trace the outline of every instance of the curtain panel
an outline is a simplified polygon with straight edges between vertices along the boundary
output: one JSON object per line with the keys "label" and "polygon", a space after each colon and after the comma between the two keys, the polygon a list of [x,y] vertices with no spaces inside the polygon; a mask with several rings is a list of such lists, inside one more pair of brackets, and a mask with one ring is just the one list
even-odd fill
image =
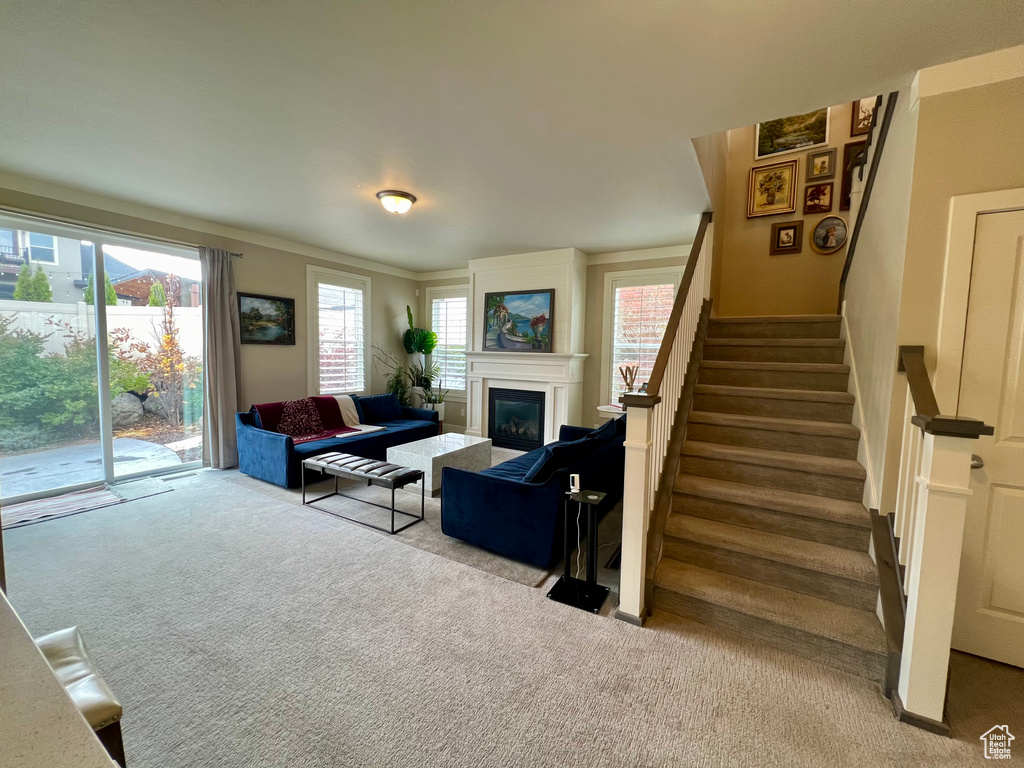
{"label": "curtain panel", "polygon": [[203,459],[204,465],[216,468],[230,468],[238,465],[235,424],[234,419],[240,400],[240,373],[239,322],[237,300],[231,255],[227,250],[200,247],[204,317],[205,356],[204,367],[204,428]]}

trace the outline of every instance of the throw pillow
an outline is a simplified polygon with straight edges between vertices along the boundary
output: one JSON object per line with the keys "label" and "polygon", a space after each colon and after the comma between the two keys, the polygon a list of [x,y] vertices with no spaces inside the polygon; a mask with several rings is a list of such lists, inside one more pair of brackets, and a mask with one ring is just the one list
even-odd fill
{"label": "throw pillow", "polygon": [[318,409],[310,398],[304,398],[300,400],[287,401],[283,402],[281,419],[277,427],[277,432],[295,437],[313,435],[325,431]]}
{"label": "throw pillow", "polygon": [[359,397],[359,403],[362,409],[365,422],[372,423],[378,423],[402,418],[402,407],[396,396],[392,394],[381,394],[368,397]]}
{"label": "throw pillow", "polygon": [[523,478],[524,482],[545,483],[559,470],[567,468],[572,464],[590,454],[599,444],[589,435],[579,440],[561,443],[554,443],[545,447],[544,452]]}

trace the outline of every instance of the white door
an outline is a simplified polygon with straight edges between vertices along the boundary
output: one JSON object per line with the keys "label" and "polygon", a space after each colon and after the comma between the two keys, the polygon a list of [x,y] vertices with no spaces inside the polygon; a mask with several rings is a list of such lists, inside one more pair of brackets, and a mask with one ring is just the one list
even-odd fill
{"label": "white door", "polygon": [[995,427],[995,435],[978,439],[974,451],[984,462],[984,467],[972,470],[971,486],[973,493],[968,505],[953,637],[953,648],[1024,668],[1024,210],[978,215],[977,221],[958,415],[979,419]]}

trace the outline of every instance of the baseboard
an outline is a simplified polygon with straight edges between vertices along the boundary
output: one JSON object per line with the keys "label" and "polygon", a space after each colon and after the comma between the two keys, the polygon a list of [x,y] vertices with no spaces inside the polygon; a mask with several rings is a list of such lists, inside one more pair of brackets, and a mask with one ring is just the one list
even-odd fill
{"label": "baseboard", "polygon": [[944,720],[940,722],[932,719],[911,713],[906,710],[900,697],[898,691],[893,691],[891,697],[891,701],[895,715],[899,721],[926,731],[943,736],[949,737],[951,732],[948,723]]}
{"label": "baseboard", "polygon": [[644,620],[642,617],[638,617],[631,614],[625,613],[617,609],[615,609],[613,613],[613,617],[621,621],[640,627],[644,626]]}
{"label": "baseboard", "polygon": [[454,433],[465,434],[466,430],[466,425],[461,425],[449,424],[445,423],[443,431],[445,433]]}

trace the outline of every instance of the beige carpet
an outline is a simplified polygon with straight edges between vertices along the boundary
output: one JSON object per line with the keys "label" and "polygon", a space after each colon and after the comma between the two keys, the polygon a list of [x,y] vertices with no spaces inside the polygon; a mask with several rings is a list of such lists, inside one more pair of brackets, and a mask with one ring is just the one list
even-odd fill
{"label": "beige carpet", "polygon": [[[654,766],[785,765],[944,766],[981,764],[980,742],[945,739],[896,723],[878,688],[867,681],[690,623],[657,617],[646,630],[546,601],[542,589],[529,588],[231,483],[212,472],[174,481],[175,492],[11,531],[6,537],[11,599],[34,634],[79,624],[101,669],[124,704],[125,743],[131,768],[394,766]],[[993,721],[1024,729],[1001,709]]]}

